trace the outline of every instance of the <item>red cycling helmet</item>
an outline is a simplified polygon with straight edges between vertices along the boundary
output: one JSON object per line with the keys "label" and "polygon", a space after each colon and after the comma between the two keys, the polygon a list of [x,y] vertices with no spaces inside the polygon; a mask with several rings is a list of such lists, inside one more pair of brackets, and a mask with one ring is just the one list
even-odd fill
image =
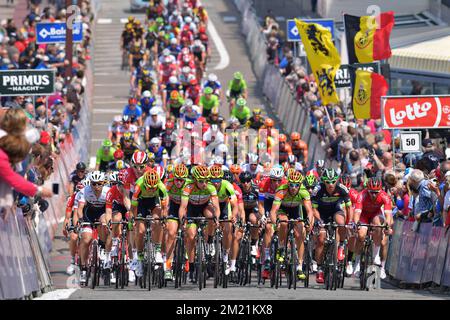
{"label": "red cycling helmet", "polygon": [[124,153],[121,149],[117,149],[114,153],[113,155],[115,160],[118,161],[116,160],[120,160],[124,158]]}
{"label": "red cycling helmet", "polygon": [[373,177],[371,179],[370,177],[367,183],[367,188],[369,191],[373,191],[377,192],[381,191],[382,187],[382,183],[380,179]]}
{"label": "red cycling helmet", "polygon": [[352,184],[350,176],[346,175],[342,175],[339,179],[339,183],[343,184],[346,188],[350,188]]}

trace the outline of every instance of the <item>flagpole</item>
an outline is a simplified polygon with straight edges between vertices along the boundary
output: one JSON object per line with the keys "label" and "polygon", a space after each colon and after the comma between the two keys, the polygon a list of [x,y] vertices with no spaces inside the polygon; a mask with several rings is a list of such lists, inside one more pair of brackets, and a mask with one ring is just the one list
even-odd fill
{"label": "flagpole", "polygon": [[333,134],[335,134],[336,133],[334,129],[333,125],[331,121],[331,119],[328,112],[327,106],[327,105],[323,107],[325,107],[325,111],[330,124],[330,126],[332,130]]}

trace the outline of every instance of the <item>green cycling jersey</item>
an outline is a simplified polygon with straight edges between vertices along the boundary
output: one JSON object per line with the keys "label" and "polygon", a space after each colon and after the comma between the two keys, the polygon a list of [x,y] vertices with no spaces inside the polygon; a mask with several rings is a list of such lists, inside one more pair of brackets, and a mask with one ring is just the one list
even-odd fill
{"label": "green cycling jersey", "polygon": [[109,152],[105,154],[103,146],[97,150],[96,159],[96,164],[98,165],[102,162],[110,162],[114,160],[114,153],[116,150],[115,148],[111,147],[109,147]]}
{"label": "green cycling jersey", "polygon": [[169,195],[169,199],[177,204],[180,204],[182,195],[183,194],[183,190],[186,185],[187,184],[193,182],[189,179],[185,179],[185,180],[181,188],[178,188],[174,182],[174,178],[171,178],[167,180],[165,184]]}
{"label": "green cycling jersey", "polygon": [[217,192],[214,186],[210,183],[208,183],[205,189],[199,189],[195,182],[189,182],[184,186],[181,198],[184,200],[189,200],[189,203],[195,205],[201,205],[205,204],[210,201],[210,199],[217,196]]}
{"label": "green cycling jersey", "polygon": [[241,109],[240,107],[236,106],[232,109],[231,115],[237,118],[241,123],[242,124],[246,122],[251,116],[251,110],[246,106],[245,106]]}
{"label": "green cycling jersey", "polygon": [[233,186],[230,182],[226,180],[222,180],[221,185],[217,193],[218,197],[220,203],[228,202],[230,200],[237,199],[237,197]]}
{"label": "green cycling jersey", "polygon": [[247,89],[247,84],[245,80],[243,79],[237,82],[234,79],[229,81],[228,86],[229,90],[235,92],[241,92]]}
{"label": "green cycling jersey", "polygon": [[305,200],[310,200],[310,195],[306,188],[302,184],[297,193],[293,195],[289,192],[289,184],[284,184],[277,188],[273,204],[280,205],[286,207],[298,207],[303,204]]}
{"label": "green cycling jersey", "polygon": [[136,181],[133,196],[131,202],[132,206],[137,206],[138,204],[138,200],[144,198],[153,198],[158,197],[162,200],[160,201],[165,201],[167,200],[169,195],[168,194],[166,187],[162,181],[159,181],[156,187],[157,188],[151,189],[147,188],[144,184],[144,177],[142,176]]}
{"label": "green cycling jersey", "polygon": [[201,96],[200,98],[199,105],[203,107],[204,109],[209,110],[210,110],[215,107],[219,107],[219,98],[215,95],[211,95],[210,99],[207,99],[206,96]]}

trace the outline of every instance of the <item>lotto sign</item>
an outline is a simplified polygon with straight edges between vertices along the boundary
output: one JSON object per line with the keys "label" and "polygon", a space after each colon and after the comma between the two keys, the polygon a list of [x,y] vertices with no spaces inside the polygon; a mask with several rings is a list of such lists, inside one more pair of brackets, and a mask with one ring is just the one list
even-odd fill
{"label": "lotto sign", "polygon": [[13,96],[24,95],[28,96],[37,95],[52,95],[55,91],[54,87],[55,81],[55,70],[8,70],[0,71],[0,96]]}
{"label": "lotto sign", "polygon": [[450,128],[450,95],[442,96],[386,96],[381,98],[381,110],[383,121],[383,128],[388,129],[405,128],[403,129],[414,128]]}
{"label": "lotto sign", "polygon": [[407,132],[400,132],[401,152],[404,153],[416,153],[421,152],[421,132],[419,131],[411,131]]}

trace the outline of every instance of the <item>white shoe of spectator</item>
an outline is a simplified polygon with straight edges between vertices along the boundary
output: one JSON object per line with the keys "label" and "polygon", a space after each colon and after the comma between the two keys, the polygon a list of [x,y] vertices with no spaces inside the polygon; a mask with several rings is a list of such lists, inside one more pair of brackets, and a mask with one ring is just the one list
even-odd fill
{"label": "white shoe of spectator", "polygon": [[69,275],[73,275],[75,271],[76,265],[72,263],[67,267],[66,272]]}
{"label": "white shoe of spectator", "polygon": [[381,268],[380,271],[380,277],[381,279],[385,279],[386,277],[387,276],[384,268]]}
{"label": "white shoe of spectator", "polygon": [[136,279],[135,272],[131,270],[129,270],[129,272],[128,279],[130,283],[134,283]]}

